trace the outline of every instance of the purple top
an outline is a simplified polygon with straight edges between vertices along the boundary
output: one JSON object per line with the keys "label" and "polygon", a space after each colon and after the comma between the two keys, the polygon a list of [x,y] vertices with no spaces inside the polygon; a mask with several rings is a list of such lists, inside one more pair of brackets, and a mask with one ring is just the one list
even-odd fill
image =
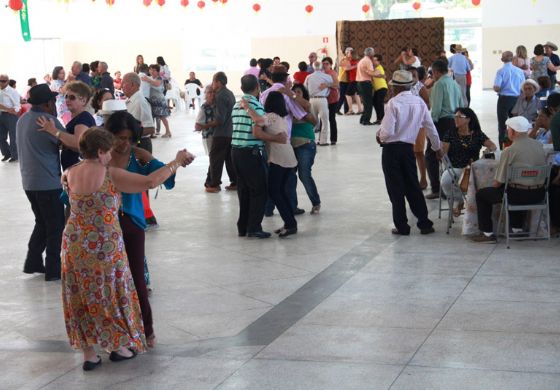
{"label": "purple top", "polygon": [[[303,119],[308,113],[298,104],[288,96],[284,95],[284,98],[288,112],[286,119],[288,123],[288,137],[291,138],[291,134],[293,119],[295,118],[299,120]],[[268,94],[273,91],[276,91],[286,86],[281,83],[275,83],[265,91],[261,93],[260,98],[260,102],[264,107]]]}
{"label": "purple top", "polygon": [[245,71],[244,75],[254,75],[258,80],[260,72],[260,68],[258,67],[250,67],[249,69]]}

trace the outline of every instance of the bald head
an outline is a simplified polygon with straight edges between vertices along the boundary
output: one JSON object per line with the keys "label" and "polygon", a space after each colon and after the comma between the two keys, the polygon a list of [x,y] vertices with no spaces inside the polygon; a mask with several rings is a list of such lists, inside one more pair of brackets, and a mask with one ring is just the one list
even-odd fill
{"label": "bald head", "polygon": [[124,75],[122,79],[122,89],[124,93],[128,98],[135,94],[140,88],[141,81],[139,75],[133,72],[131,72]]}
{"label": "bald head", "polygon": [[0,74],[0,89],[5,89],[9,84],[9,78],[7,74]]}
{"label": "bald head", "polygon": [[504,51],[502,54],[502,59],[501,57],[502,62],[506,63],[508,62],[512,62],[513,58],[513,53],[510,51]]}

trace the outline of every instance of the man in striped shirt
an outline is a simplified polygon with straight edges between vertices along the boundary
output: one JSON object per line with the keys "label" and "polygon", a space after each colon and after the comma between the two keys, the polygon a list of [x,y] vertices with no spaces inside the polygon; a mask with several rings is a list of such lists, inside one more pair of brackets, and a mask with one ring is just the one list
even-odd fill
{"label": "man in striped shirt", "polygon": [[257,78],[252,75],[246,75],[241,78],[241,88],[244,94],[243,99],[234,105],[231,118],[233,123],[232,146],[231,154],[233,165],[237,175],[237,185],[239,204],[239,216],[237,224],[239,237],[269,238],[271,234],[262,230],[262,223],[267,195],[266,161],[263,155],[265,141],[268,142],[287,143],[287,138],[286,134],[269,135],[256,125],[242,106],[247,105],[260,115],[265,115],[263,107],[257,98],[260,90]]}

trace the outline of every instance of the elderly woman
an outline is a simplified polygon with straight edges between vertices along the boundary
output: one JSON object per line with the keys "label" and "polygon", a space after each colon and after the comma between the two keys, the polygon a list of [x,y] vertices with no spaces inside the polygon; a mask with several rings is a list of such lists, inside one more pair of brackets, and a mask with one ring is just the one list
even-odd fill
{"label": "elderly woman", "polygon": [[[484,146],[492,151],[496,151],[496,145],[482,132],[478,118],[472,109],[468,108],[458,108],[455,113],[455,122],[456,128],[443,137],[442,142],[442,151],[447,154],[451,162],[454,173],[457,178],[461,177],[464,168],[472,162],[478,160],[482,146]],[[456,201],[453,212],[455,216],[459,215],[464,205],[463,204],[460,190],[456,184],[454,189],[451,174],[446,170],[443,174],[441,180],[441,189],[447,196],[451,196],[452,190]]]}
{"label": "elderly woman", "polygon": [[160,65],[154,64],[149,66],[150,77],[146,76],[141,77],[141,80],[150,84],[150,93],[149,100],[152,110],[152,116],[157,120],[159,118],[164,125],[166,131],[162,138],[169,138],[172,136],[167,118],[171,114],[167,104],[164,93],[164,83],[162,78],[160,75]]}
{"label": "elderly woman", "polygon": [[539,101],[536,95],[539,92],[540,88],[538,84],[534,79],[528,79],[522,84],[521,93],[515,105],[511,111],[511,116],[524,116],[529,122],[533,122],[536,118],[539,105]]}
{"label": "elderly woman", "polygon": [[81,81],[73,81],[66,84],[65,89],[66,92],[64,96],[65,104],[71,114],[71,119],[66,125],[66,132],[60,132],[53,124],[51,125],[45,118],[41,117],[37,120],[37,124],[41,126],[46,131],[60,140],[63,146],[61,154],[61,163],[63,170],[68,168],[80,161],[79,146],[79,138],[84,131],[96,124],[94,118],[86,109],[88,103],[91,97],[91,88]]}
{"label": "elderly woman", "polygon": [[188,152],[184,150],[178,152],[174,161],[155,170],[147,176],[131,173],[122,168],[109,165],[115,140],[112,134],[102,129],[93,127],[87,130],[80,136],[79,147],[84,160],[66,172],[66,181],[71,207],[71,213],[63,233],[62,244],[62,288],[63,308],[67,333],[72,347],[82,350],[84,356],[83,371],[90,371],[101,365],[101,359],[94,349],[96,345],[110,352],[109,360],[117,362],[133,358],[137,352],[145,351],[145,339],[138,297],[123,242],[123,236],[119,221],[120,192],[135,193],[156,187],[175,174],[176,170],[188,162]]}

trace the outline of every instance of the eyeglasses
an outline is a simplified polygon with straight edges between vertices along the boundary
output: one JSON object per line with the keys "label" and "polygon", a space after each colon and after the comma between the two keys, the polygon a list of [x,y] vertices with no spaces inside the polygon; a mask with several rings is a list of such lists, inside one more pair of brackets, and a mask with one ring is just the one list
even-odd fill
{"label": "eyeglasses", "polygon": [[0,80],[0,83],[5,83],[9,81],[10,80],[5,79],[1,79],[3,80]]}
{"label": "eyeglasses", "polygon": [[77,99],[77,96],[76,95],[66,94],[64,97],[65,99],[73,101]]}
{"label": "eyeglasses", "polygon": [[467,116],[462,114],[457,113],[456,115],[455,113],[455,117],[458,118],[463,118],[463,119],[467,118]]}

